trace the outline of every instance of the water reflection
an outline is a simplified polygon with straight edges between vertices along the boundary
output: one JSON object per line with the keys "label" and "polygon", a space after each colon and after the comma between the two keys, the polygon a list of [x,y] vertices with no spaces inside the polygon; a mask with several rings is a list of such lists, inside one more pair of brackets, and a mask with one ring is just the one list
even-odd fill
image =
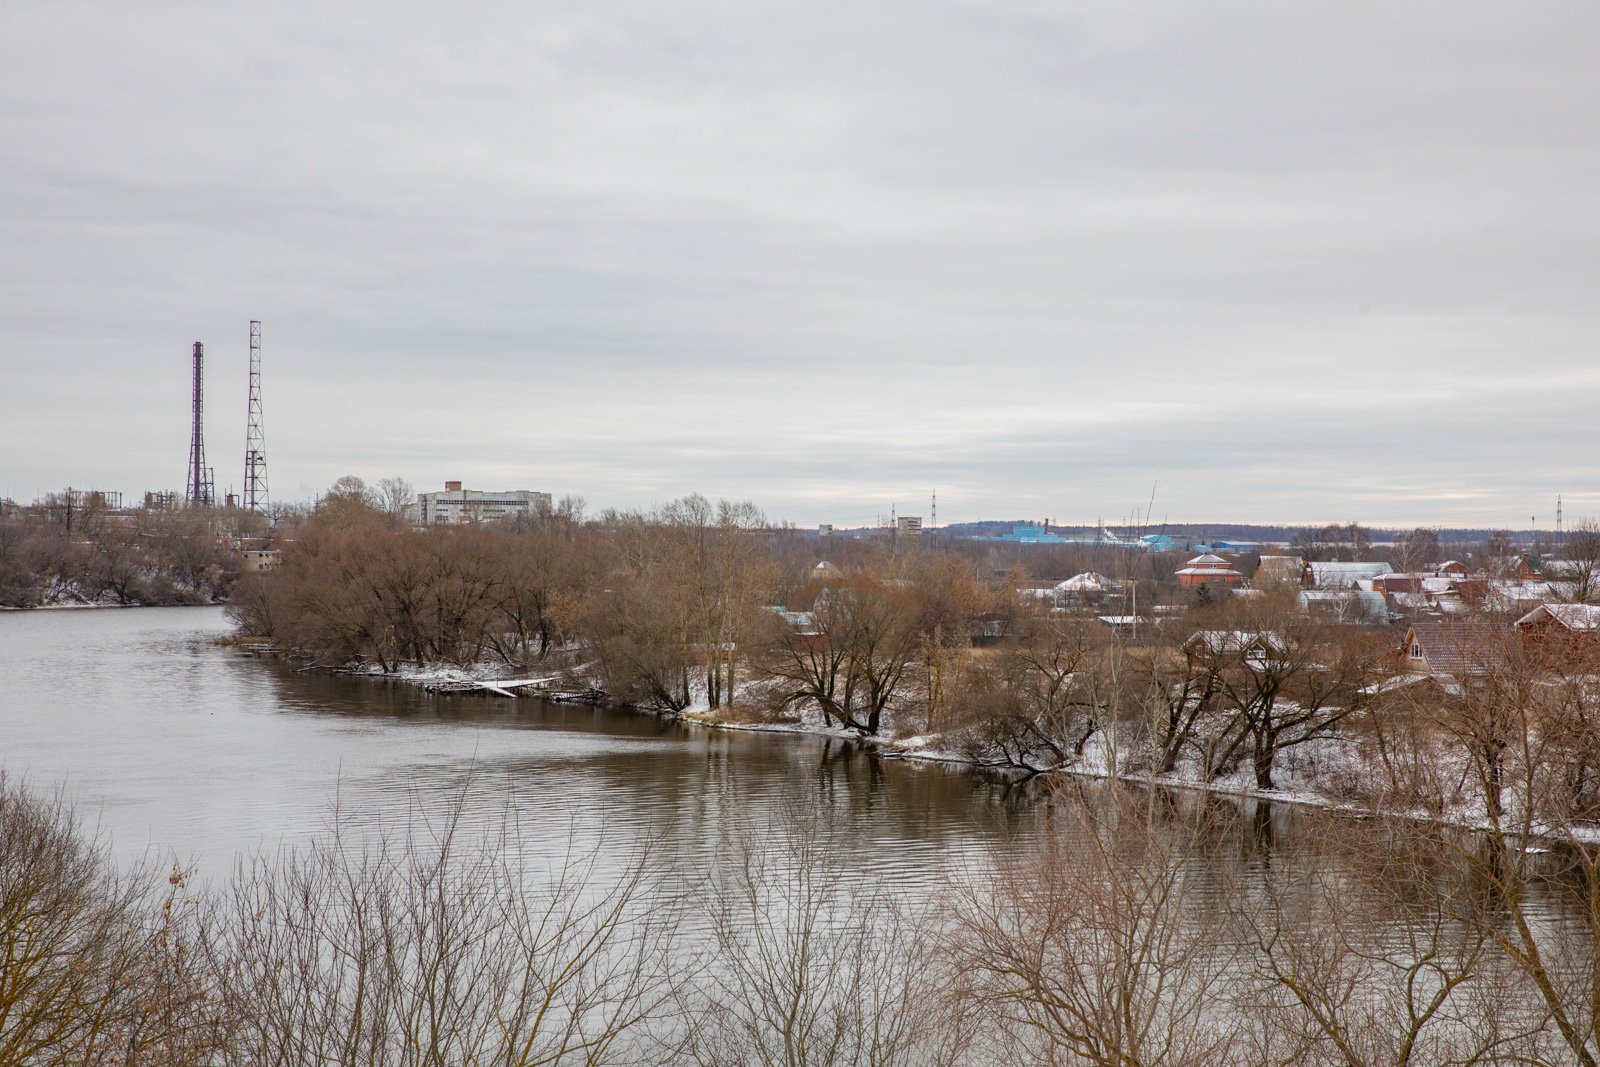
{"label": "water reflection", "polygon": [[[691,728],[646,715],[523,699],[430,694],[407,684],[305,672],[216,644],[229,627],[219,608],[0,613],[0,767],[46,790],[63,785],[127,858],[153,847],[226,875],[239,854],[306,841],[334,824],[357,835],[395,834],[420,821],[437,822],[458,811],[465,826],[485,832],[514,816],[529,855],[555,858],[572,844],[605,840],[621,865],[647,842],[693,871],[710,867],[731,827],[778,823],[797,802],[815,803],[838,830],[835,847],[858,875],[913,892],[933,887],[955,866],[981,865],[1063,822],[1062,811],[1038,800],[1055,789],[1093,804],[1104,783],[1072,781],[1009,783],[955,769],[886,757],[872,747],[832,738]],[[1141,794],[1152,813],[1204,830],[1194,877],[1222,891],[1242,873],[1264,876],[1285,852],[1318,852],[1341,864],[1355,824],[1292,805],[1160,789]],[[1550,855],[1553,874],[1565,861]]]}
{"label": "water reflection", "polygon": [[414,685],[305,672],[214,643],[228,628],[219,608],[20,613],[0,615],[0,673],[10,684],[0,715],[0,765],[46,788],[63,782],[129,857],[153,846],[225,873],[239,854],[307,840],[337,822],[347,834],[393,834],[418,821],[438,821],[459,808],[464,826],[485,830],[512,814],[530,854],[556,856],[574,839],[610,842],[621,864],[646,841],[673,854],[688,868],[706,868],[732,823],[773,823],[798,799],[815,800],[841,830],[839,847],[860,875],[911,890],[934,882],[949,865],[975,861],[1038,827],[1037,785],[1021,787],[952,769],[887,758],[870,747],[838,739],[693,728],[646,715],[523,699],[429,694]]}

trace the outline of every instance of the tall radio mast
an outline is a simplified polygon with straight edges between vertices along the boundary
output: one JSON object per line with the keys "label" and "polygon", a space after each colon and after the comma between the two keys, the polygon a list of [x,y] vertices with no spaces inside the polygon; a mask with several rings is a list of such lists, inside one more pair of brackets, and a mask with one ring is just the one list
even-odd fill
{"label": "tall radio mast", "polygon": [[252,319],[249,324],[249,392],[242,505],[246,511],[262,511],[268,503],[268,485],[265,453],[260,373],[260,322]]}
{"label": "tall radio mast", "polygon": [[203,440],[203,343],[195,341],[192,350],[193,379],[192,390],[192,429],[186,490],[186,501],[191,505],[212,506],[215,502],[214,474],[206,464]]}

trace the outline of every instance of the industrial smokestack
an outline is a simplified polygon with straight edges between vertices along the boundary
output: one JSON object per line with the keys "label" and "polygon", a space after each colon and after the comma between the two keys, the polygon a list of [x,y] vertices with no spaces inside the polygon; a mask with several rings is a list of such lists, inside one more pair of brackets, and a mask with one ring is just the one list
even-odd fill
{"label": "industrial smokestack", "polygon": [[192,429],[186,490],[186,499],[189,504],[209,507],[215,503],[214,479],[211,469],[206,465],[203,438],[203,344],[197,340],[193,345],[192,356],[193,372],[192,399]]}

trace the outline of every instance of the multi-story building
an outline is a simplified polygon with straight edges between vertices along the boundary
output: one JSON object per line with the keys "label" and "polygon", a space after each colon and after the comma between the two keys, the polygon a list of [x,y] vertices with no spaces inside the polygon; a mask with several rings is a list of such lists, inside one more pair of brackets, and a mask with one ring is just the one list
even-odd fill
{"label": "multi-story building", "polygon": [[546,514],[552,509],[552,494],[525,490],[483,491],[465,490],[461,481],[446,481],[444,491],[419,494],[411,518],[418,524],[487,522],[520,516]]}
{"label": "multi-story building", "polygon": [[1228,560],[1213,554],[1206,553],[1189,560],[1185,567],[1175,572],[1178,584],[1184,586],[1196,586],[1210,584],[1237,585],[1244,577],[1242,573],[1232,568]]}

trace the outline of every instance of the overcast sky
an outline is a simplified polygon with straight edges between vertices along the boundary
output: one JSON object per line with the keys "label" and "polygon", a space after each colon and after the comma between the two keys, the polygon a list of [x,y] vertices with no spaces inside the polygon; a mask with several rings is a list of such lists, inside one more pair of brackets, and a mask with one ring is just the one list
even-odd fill
{"label": "overcast sky", "polygon": [[1600,4],[1572,3],[826,3],[202,3],[9,0],[0,7],[0,495],[24,501],[61,486],[182,490],[188,448],[190,343],[206,342],[206,449],[221,492],[242,482],[249,319],[262,320],[267,453],[272,497],[305,500],[342,474],[578,494],[594,507],[647,507],[688,492],[756,500],[772,519],[860,525],[891,509],[923,515],[936,487],[940,522],[1019,516],[1119,520],[1148,506],[1155,522],[1357,520],[1372,524],[1551,526],[1559,492],[1569,521],[1600,506]]}

